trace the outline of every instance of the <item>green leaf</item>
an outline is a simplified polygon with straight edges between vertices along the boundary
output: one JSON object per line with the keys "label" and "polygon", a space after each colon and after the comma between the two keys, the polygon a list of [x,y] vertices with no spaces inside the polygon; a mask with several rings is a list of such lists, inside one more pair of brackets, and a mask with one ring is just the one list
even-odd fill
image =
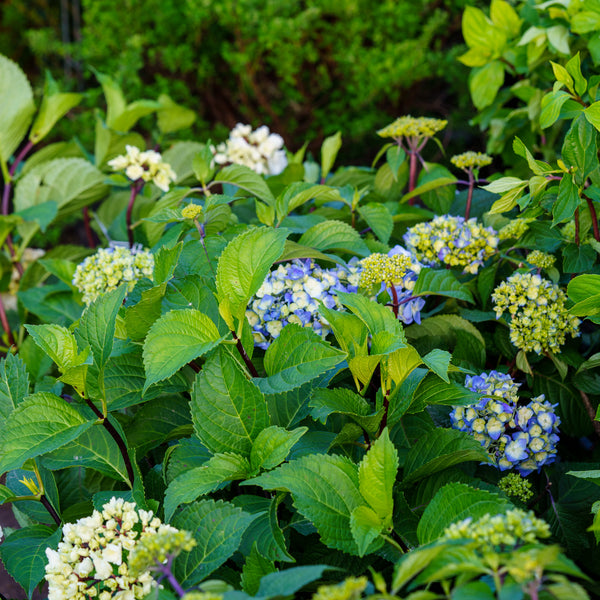
{"label": "green leaf", "polygon": [[241,578],[242,589],[247,593],[254,596],[258,590],[261,578],[266,575],[277,571],[272,561],[264,558],[258,550],[255,544],[251,550],[242,569]]}
{"label": "green leaf", "polygon": [[252,445],[259,433],[269,425],[269,419],[266,402],[262,393],[245,375],[236,361],[226,349],[219,348],[209,358],[196,378],[191,396],[192,417],[197,435],[206,447],[215,453],[224,452],[236,452],[248,457],[251,451]]}
{"label": "green leaf", "polygon": [[446,270],[436,270],[428,268],[423,268],[420,272],[416,283],[412,292],[412,296],[440,295],[470,302],[474,302],[472,295],[466,286],[460,283],[450,271]]}
{"label": "green leaf", "polygon": [[260,432],[254,441],[250,456],[250,463],[254,472],[257,473],[260,469],[269,470],[277,466],[285,460],[292,448],[301,437],[308,431],[308,427],[300,427],[290,431],[278,426],[270,426]]}
{"label": "green leaf", "polygon": [[55,550],[62,536],[62,529],[54,529],[44,525],[34,525],[29,527],[25,527],[14,531],[5,538],[0,546],[0,556],[6,569],[15,580],[25,589],[28,596],[32,597],[35,589],[44,577],[47,560],[45,552],[47,548]]}
{"label": "green leaf", "polygon": [[446,382],[442,380],[436,375],[429,373],[423,380],[417,389],[414,395],[413,401],[425,406],[430,405],[465,406],[477,403],[481,398],[480,394],[468,390],[465,386],[453,381]]}
{"label": "green leaf", "polygon": [[574,81],[575,92],[580,96],[583,96],[587,89],[587,81],[583,76],[581,70],[581,59],[580,54],[578,51],[565,65],[567,72],[570,74]]}
{"label": "green leaf", "polygon": [[440,378],[444,380],[446,383],[450,383],[448,372],[452,356],[449,351],[441,350],[436,348],[423,357],[422,358],[422,362]]}
{"label": "green leaf", "polygon": [[584,244],[578,245],[570,243],[564,246],[562,250],[563,258],[563,271],[566,273],[578,273],[585,272],[591,269],[596,259],[596,253],[590,244]]}
{"label": "green leaf", "polygon": [[575,180],[579,185],[583,185],[592,172],[596,170],[599,166],[597,154],[597,133],[589,122],[581,114],[572,124],[565,138],[561,152],[563,160],[567,167],[572,167],[574,171],[574,176]]}
{"label": "green leaf", "polygon": [[553,220],[553,225],[571,220],[580,202],[578,186],[574,182],[573,177],[567,174],[561,180],[559,186],[557,200],[552,206]]}
{"label": "green leaf", "polygon": [[557,63],[550,61],[553,71],[555,79],[559,82],[566,86],[569,91],[573,94],[574,92],[574,82],[572,76],[568,72],[565,67]]}
{"label": "green leaf", "polygon": [[196,119],[196,114],[194,111],[176,103],[166,94],[161,94],[158,99],[161,106],[157,111],[157,124],[160,132],[164,134],[171,133],[190,127]]}
{"label": "green leaf", "polygon": [[125,284],[116,289],[100,296],[86,308],[81,317],[77,331],[80,338],[90,346],[95,363],[100,367],[104,367],[112,351],[115,332],[115,325],[117,314],[123,302],[127,289]]}
{"label": "green leaf", "polygon": [[387,428],[385,428],[382,433],[371,446],[360,463],[358,472],[359,480],[359,489],[363,497],[381,520],[386,528],[391,525],[393,510],[393,489],[396,479],[399,462],[398,453],[394,445],[390,440]]}
{"label": "green leaf", "polygon": [[365,504],[359,490],[357,467],[353,462],[340,456],[320,455],[309,455],[285,464],[252,480],[246,481],[241,485],[257,485],[268,490],[284,490],[291,493],[297,510],[314,524],[320,534],[322,542],[328,547],[356,554],[358,549],[351,532],[350,517],[354,509]]}
{"label": "green leaf", "polygon": [[[239,320],[243,320],[248,302],[260,287],[268,274],[272,265],[283,253],[287,231],[261,227],[250,229],[232,240],[221,254],[218,263],[216,281],[217,291],[220,305],[227,302],[230,313]],[[229,327],[233,329],[233,323],[228,323]]]}
{"label": "green leaf", "polygon": [[541,103],[542,110],[541,111],[539,121],[540,127],[543,129],[550,127],[559,118],[561,109],[565,102],[570,99],[570,95],[566,92],[562,90],[558,90],[549,93],[543,96]]}
{"label": "green leaf", "polygon": [[[583,34],[593,32],[600,29],[600,13],[595,10],[583,10],[574,14],[571,18],[571,28],[574,34]],[[583,8],[586,5],[582,5]]]}
{"label": "green leaf", "polygon": [[475,461],[485,463],[490,462],[489,454],[480,443],[467,433],[452,429],[443,429],[439,428],[431,431],[419,439],[415,445],[409,450],[404,467],[404,478],[402,482],[403,488],[422,478],[445,469],[454,465],[469,461]]}
{"label": "green leaf", "polygon": [[86,350],[79,353],[75,336],[65,327],[58,325],[25,325],[25,327],[38,346],[57,364],[62,373],[73,367],[83,364],[87,357],[89,351]]}
{"label": "green leaf", "polygon": [[498,60],[494,60],[481,67],[474,67],[469,76],[468,83],[473,103],[479,111],[492,104],[504,82],[504,76],[505,72],[503,63]]}
{"label": "green leaf", "polygon": [[280,393],[292,390],[312,380],[336,366],[345,359],[346,354],[338,349],[333,347],[311,329],[294,324],[289,324],[283,328],[279,337],[274,340],[265,353],[264,366],[267,378],[255,378],[255,384],[266,394]]}
{"label": "green leaf", "polygon": [[244,532],[256,517],[247,513],[227,502],[208,500],[204,500],[185,507],[173,520],[172,524],[177,528],[191,531],[197,544],[190,552],[182,553],[176,560],[174,566],[174,574],[181,585],[187,588],[198,584],[220,566],[237,550]]}
{"label": "green leaf", "polygon": [[600,101],[598,101],[593,103],[582,111],[586,119],[600,132]]}
{"label": "green leaf", "polygon": [[305,182],[294,182],[286,187],[283,193],[277,198],[276,205],[276,212],[278,221],[282,220],[289,214],[310,200],[322,200],[329,201],[342,199],[338,190],[334,188],[324,185],[317,185]]}
{"label": "green leaf", "polygon": [[350,522],[351,531],[358,548],[358,555],[362,557],[368,552],[372,551],[383,544],[383,540],[379,540],[380,543],[373,548],[373,543],[379,536],[383,527],[382,520],[372,509],[367,506],[359,506],[352,511]]}
{"label": "green leaf", "polygon": [[402,204],[412,198],[439,188],[455,184],[457,182],[456,177],[452,176],[450,177],[438,177],[430,181],[428,181],[420,185],[411,191],[403,195],[400,201]]}
{"label": "green leaf", "polygon": [[317,224],[309,228],[301,237],[298,241],[299,244],[315,248],[322,251],[329,250],[336,250],[356,254],[363,257],[369,255],[370,251],[360,236],[358,232],[349,225],[341,221],[331,219]]}
{"label": "green leaf", "polygon": [[256,518],[245,531],[240,546],[240,553],[247,555],[255,544],[261,555],[272,561],[295,562],[295,560],[287,551],[285,538],[277,520],[277,509],[285,494],[280,494],[273,499],[246,495],[237,495],[231,502],[248,513],[256,514]]}
{"label": "green leaf", "polygon": [[164,504],[165,520],[170,521],[177,507],[182,504],[192,502],[200,496],[218,489],[225,482],[243,479],[250,473],[250,464],[246,458],[238,454],[232,453],[224,453],[215,455],[203,465],[186,471],[171,481],[166,491]]}
{"label": "green leaf", "polygon": [[256,597],[262,600],[268,600],[269,598],[284,597],[292,595],[303,587],[321,578],[324,571],[332,568],[325,565],[306,565],[292,568],[266,575],[261,581]]}
{"label": "green leaf", "polygon": [[36,144],[44,138],[51,130],[57,122],[73,108],[79,104],[84,98],[83,94],[73,93],[58,93],[56,84],[53,84],[52,80],[47,80],[41,105],[31,128],[29,135],[29,139],[32,143]]}
{"label": "green leaf", "polygon": [[506,36],[500,28],[494,26],[494,23],[488,19],[481,9],[466,5],[462,18],[462,33],[466,43],[470,47],[489,49],[492,52],[497,52],[503,49],[506,42]]}
{"label": "green leaf", "polygon": [[[544,176],[552,171],[552,167],[548,163],[535,159],[532,154],[523,142],[516,135],[513,141],[513,149],[516,154],[526,159],[529,167],[535,175]],[[502,180],[512,179],[517,182],[512,189],[523,183],[519,178],[501,178],[492,183],[487,186],[482,186],[489,191],[489,185],[493,186],[494,184]]]}
{"label": "green leaf", "polygon": [[[162,310],[162,302],[167,289],[167,282],[142,291],[140,301],[124,310],[124,318],[127,335],[133,340],[144,340],[153,324],[160,318]],[[188,303],[186,302],[186,309]]]}
{"label": "green leaf", "polygon": [[450,483],[440,489],[425,509],[418,526],[418,537],[421,544],[425,544],[435,540],[443,534],[445,528],[451,524],[470,517],[475,521],[488,513],[493,515],[504,512],[513,507],[510,502],[491,492],[474,488],[462,483]]}
{"label": "green leaf", "polygon": [[8,162],[24,137],[29,127],[35,108],[32,89],[25,74],[16,63],[4,56],[0,55],[0,105],[2,109],[0,116],[0,161]]}
{"label": "green leaf", "polygon": [[321,178],[325,179],[333,166],[338,153],[342,145],[342,141],[341,132],[339,131],[333,135],[325,138],[321,147]]}
{"label": "green leaf", "polygon": [[25,397],[29,395],[29,375],[25,365],[20,357],[9,353],[5,358],[0,361],[0,431],[2,431],[3,427],[13,410],[22,402]]}
{"label": "green leaf", "polygon": [[222,169],[211,184],[212,185],[219,183],[227,183],[235,185],[255,196],[273,208],[275,204],[275,199],[264,179],[248,167],[241,165],[233,164]]}
{"label": "green leaf", "polygon": [[508,37],[514,37],[518,35],[520,31],[522,21],[519,17],[517,12],[509,3],[504,0],[492,0],[490,7],[490,17],[493,24],[503,30]]}
{"label": "green leaf", "polygon": [[388,243],[394,227],[393,218],[388,208],[383,204],[372,202],[359,207],[358,211],[360,215],[380,241],[386,244]]}
{"label": "green leaf", "polygon": [[417,574],[430,564],[433,559],[446,549],[443,545],[420,548],[404,554],[396,565],[392,582],[392,592],[394,595],[409,581]]}
{"label": "green leaf", "polygon": [[3,430],[3,437],[1,448],[0,473],[19,468],[27,459],[32,458],[59,448],[77,438],[84,431],[93,425],[95,421],[88,421],[70,405],[66,401],[51,393],[40,392],[30,396],[20,403],[9,417]]}
{"label": "green leaf", "polygon": [[144,343],[143,357],[147,376],[144,391],[152,384],[170,377],[189,362],[201,356],[219,344],[223,339],[214,323],[209,317],[194,308],[181,310],[173,310],[160,317],[151,327]]}

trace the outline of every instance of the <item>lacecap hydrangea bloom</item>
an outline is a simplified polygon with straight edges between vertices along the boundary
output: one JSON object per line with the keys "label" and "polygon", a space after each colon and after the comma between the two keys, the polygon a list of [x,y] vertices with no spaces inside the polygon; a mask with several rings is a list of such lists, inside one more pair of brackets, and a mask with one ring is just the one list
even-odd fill
{"label": "lacecap hydrangea bloom", "polygon": [[492,515],[487,514],[475,521],[470,517],[462,521],[452,524],[445,529],[443,537],[448,540],[458,539],[471,540],[481,552],[491,552],[496,549],[505,550],[512,550],[522,545],[537,543],[541,539],[550,537],[550,526],[544,521],[536,517],[533,511],[526,512],[519,509],[512,509],[503,514]]}
{"label": "lacecap hydrangea bloom", "polygon": [[89,304],[102,295],[117,288],[122,283],[126,282],[128,286],[128,292],[132,290],[138,280],[144,277],[152,279],[154,267],[154,256],[150,251],[144,250],[139,246],[132,249],[122,246],[112,246],[108,248],[102,248],[78,265],[73,276],[73,284],[83,295],[83,303]]}
{"label": "lacecap hydrangea bloom", "polygon": [[281,173],[287,165],[287,157],[284,148],[284,139],[276,133],[271,133],[268,127],[263,125],[255,130],[249,125],[238,123],[230,133],[228,140],[212,149],[215,163],[220,165],[231,164],[238,164],[246,166],[261,175],[275,175]]}
{"label": "lacecap hydrangea bloom", "polygon": [[425,299],[421,297],[412,298],[412,293],[419,274],[423,265],[410,252],[398,245],[391,249],[387,255],[382,253],[375,253],[360,261],[361,272],[360,273],[359,286],[368,291],[378,287],[377,293],[387,290],[392,303],[396,303],[398,310],[398,318],[406,325],[416,322],[421,323],[420,312],[425,304]]}
{"label": "lacecap hydrangea bloom", "polygon": [[492,371],[478,376],[467,376],[465,386],[472,391],[485,394],[477,404],[454,407],[450,414],[453,428],[469,433],[488,451],[493,465],[502,470],[514,469],[523,475],[527,475],[545,465],[553,462],[556,458],[560,419],[555,413],[554,406],[541,395],[522,405],[517,394],[518,386],[509,375]]}
{"label": "lacecap hydrangea bloom", "polygon": [[95,510],[91,516],[63,526],[63,536],[57,550],[46,549],[47,562],[45,578],[49,585],[48,600],[85,600],[92,597],[101,600],[137,600],[145,597],[155,585],[150,571],[139,572],[134,575],[128,566],[128,558],[138,544],[150,537],[176,533],[177,529],[163,523],[149,511],[138,509],[134,503],[113,497],[100,511]]}
{"label": "lacecap hydrangea bloom", "polygon": [[458,168],[468,171],[473,168],[477,169],[492,164],[492,157],[486,154],[479,152],[469,151],[464,153],[451,157],[450,162]]}
{"label": "lacecap hydrangea bloom", "polygon": [[423,139],[431,137],[445,128],[447,124],[447,120],[424,117],[412,117],[411,114],[397,118],[394,122],[379,130],[377,132],[380,137],[397,139],[402,137]]}
{"label": "lacecap hydrangea bloom", "polygon": [[108,164],[114,171],[123,171],[128,179],[134,182],[140,181],[147,182],[152,182],[164,192],[168,191],[171,183],[176,180],[176,174],[168,163],[163,162],[161,154],[152,150],[142,151],[138,148],[134,146],[126,145],[126,155],[121,155],[109,161]]}
{"label": "lacecap hydrangea bloom", "polygon": [[337,291],[356,292],[358,288],[359,268],[357,260],[351,260],[347,268],[341,267],[324,269],[309,259],[301,260],[297,259],[280,265],[268,275],[249,305],[246,316],[252,328],[256,346],[265,349],[279,336],[283,327],[289,323],[295,323],[304,327],[310,327],[323,338],[330,332],[329,323],[318,313],[319,301],[329,308],[341,309],[341,305],[336,295]]}
{"label": "lacecap hydrangea bloom", "polygon": [[417,259],[427,266],[448,265],[452,267],[462,267],[464,272],[476,274],[485,261],[496,252],[499,240],[496,231],[490,227],[484,227],[474,218],[467,220],[459,216],[444,215],[435,217],[432,221],[418,224],[408,229],[403,238],[407,248],[410,252],[414,253]]}
{"label": "lacecap hydrangea bloom", "polygon": [[575,337],[579,335],[578,327],[580,323],[579,319],[569,314],[566,306],[567,296],[558,286],[536,274],[526,273],[515,273],[497,287],[492,294],[497,319],[507,312],[510,319],[510,341],[525,352],[534,351],[538,354],[549,351],[559,351],[561,346],[565,343],[567,334]]}
{"label": "lacecap hydrangea bloom", "polygon": [[527,261],[531,264],[540,269],[548,269],[554,266],[556,259],[555,257],[551,255],[538,250],[532,250],[527,257]]}

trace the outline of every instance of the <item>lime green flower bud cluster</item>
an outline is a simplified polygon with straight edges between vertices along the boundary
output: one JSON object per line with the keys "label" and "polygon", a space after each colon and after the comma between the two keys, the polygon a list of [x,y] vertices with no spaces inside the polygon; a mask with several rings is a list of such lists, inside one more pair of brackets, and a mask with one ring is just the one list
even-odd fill
{"label": "lime green flower bud cluster", "polygon": [[528,512],[518,509],[512,509],[505,513],[492,516],[488,513],[475,522],[471,517],[447,527],[443,535],[447,539],[465,539],[472,540],[480,551],[486,552],[491,551],[499,547],[507,547],[514,548],[525,544],[536,543],[541,539],[550,537],[550,527],[545,521],[538,519],[532,511]]}
{"label": "lime green flower bud cluster", "polygon": [[512,220],[506,225],[500,229],[498,235],[500,240],[513,239],[519,239],[528,232],[531,219],[516,218]]}
{"label": "lime green flower bud cluster", "polygon": [[580,323],[579,319],[569,314],[566,306],[567,296],[558,286],[536,274],[526,273],[515,273],[495,289],[492,295],[492,299],[495,305],[496,318],[500,318],[506,310],[510,317],[510,339],[515,346],[525,351],[534,351],[539,354],[548,351],[558,351],[565,342],[567,333],[574,337],[579,335],[578,327]]}
{"label": "lime green flower bud cluster", "polygon": [[529,481],[517,473],[509,473],[509,474],[500,479],[498,483],[499,489],[505,492],[509,496],[514,497],[524,502],[526,502],[533,497],[532,485]]}
{"label": "lime green flower bud cluster", "polygon": [[161,154],[153,150],[143,151],[134,146],[126,145],[126,155],[121,155],[109,161],[108,164],[114,171],[124,171],[125,175],[132,181],[152,182],[163,191],[167,192],[171,183],[176,180],[176,174],[168,163],[163,162]]}
{"label": "lime green flower bud cluster", "polygon": [[150,251],[136,248],[131,250],[125,247],[119,246],[99,249],[95,254],[88,257],[77,266],[73,278],[73,284],[83,295],[84,304],[89,304],[102,295],[117,288],[122,283],[126,282],[128,286],[128,292],[132,290],[138,280],[144,277],[152,279],[154,266],[154,257]]}
{"label": "lime green flower bud cluster", "polygon": [[404,236],[407,249],[415,254],[418,260],[429,266],[436,266],[443,264],[453,267],[463,267],[464,272],[475,274],[487,259],[495,253],[498,245],[498,238],[496,232],[490,227],[484,227],[473,218],[466,221],[463,217],[447,215],[437,216],[431,221],[418,224],[408,229]]}
{"label": "lime green flower bud cluster", "polygon": [[100,600],[110,600],[114,598],[137,600],[145,598],[156,585],[149,570],[133,573],[129,566],[129,556],[147,536],[165,539],[165,531],[177,530],[163,523],[149,511],[138,509],[134,503],[114,497],[99,510],[94,510],[92,515],[64,525],[62,538],[57,550],[46,548],[47,565],[45,578],[49,585],[48,600],[87,600],[94,597]]}
{"label": "lime green flower bud cluster", "polygon": [[129,556],[129,564],[130,572],[135,576],[146,571],[151,571],[165,562],[170,558],[174,558],[184,551],[189,552],[197,543],[188,531],[181,531],[169,525],[161,525],[155,533],[142,536],[137,544]]}
{"label": "lime green flower bud cluster", "polygon": [[359,262],[362,267],[362,271],[360,275],[359,286],[363,288],[369,289],[374,286],[380,286],[381,282],[387,285],[393,285],[401,283],[404,276],[411,267],[412,263],[411,256],[404,254],[395,254],[391,256],[380,253],[374,253]]}
{"label": "lime green flower bud cluster", "polygon": [[450,162],[458,168],[468,171],[469,169],[476,168],[480,168],[488,165],[492,163],[492,157],[484,153],[471,151],[469,151],[464,153],[451,157]]}
{"label": "lime green flower bud cluster", "polygon": [[200,205],[191,203],[182,209],[181,214],[183,218],[188,219],[194,219],[201,215],[203,211],[203,207]]}
{"label": "lime green flower bud cluster", "polygon": [[182,600],[223,600],[223,595],[212,592],[191,591],[185,594],[182,598]]}
{"label": "lime green flower bud cluster", "polygon": [[315,594],[313,595],[312,600],[358,600],[362,595],[366,587],[368,582],[366,577],[350,577],[338,585],[332,585],[320,586]]}
{"label": "lime green flower bud cluster", "polygon": [[398,138],[402,137],[419,138],[429,138],[445,128],[447,124],[447,120],[443,120],[425,117],[414,117],[407,115],[398,118],[392,123],[381,129],[377,132],[380,137],[387,138]]}
{"label": "lime green flower bud cluster", "polygon": [[556,259],[555,257],[549,254],[542,252],[538,250],[533,250],[527,257],[527,261],[531,264],[541,269],[548,269],[554,266]]}

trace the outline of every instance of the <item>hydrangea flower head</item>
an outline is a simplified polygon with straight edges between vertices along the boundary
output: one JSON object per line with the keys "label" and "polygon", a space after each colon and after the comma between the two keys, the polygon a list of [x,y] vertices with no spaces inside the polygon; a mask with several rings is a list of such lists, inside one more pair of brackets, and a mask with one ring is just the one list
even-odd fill
{"label": "hydrangea flower head", "polygon": [[484,153],[469,151],[464,153],[457,155],[451,157],[450,162],[456,167],[467,171],[473,168],[477,169],[492,164],[492,157]]}
{"label": "hydrangea flower head", "polygon": [[508,495],[516,498],[524,502],[526,502],[533,497],[532,487],[530,482],[519,474],[511,472],[499,480],[498,487]]}
{"label": "hydrangea flower head", "polygon": [[139,247],[129,248],[122,246],[112,246],[108,248],[102,248],[78,265],[73,276],[73,284],[83,295],[84,304],[89,304],[102,295],[117,288],[123,282],[128,282],[128,291],[132,290],[138,280],[144,277],[152,279],[154,267],[154,258],[152,253]]}
{"label": "hydrangea flower head", "polygon": [[114,171],[124,171],[125,175],[132,181],[152,182],[164,192],[168,191],[171,183],[176,180],[176,174],[168,163],[163,162],[161,154],[152,150],[142,151],[138,148],[134,146],[126,145],[126,155],[121,155],[109,161],[108,164]]}
{"label": "hydrangea flower head", "polygon": [[138,509],[134,503],[113,497],[100,511],[95,510],[91,516],[63,525],[63,536],[57,550],[46,549],[47,563],[45,578],[49,585],[48,600],[84,600],[91,598],[106,600],[113,598],[137,600],[145,597],[155,585],[151,572],[145,571],[132,574],[127,560],[137,546],[148,537],[170,535],[178,530],[163,523],[149,511]]}
{"label": "hydrangea flower head", "polygon": [[527,257],[527,261],[536,267],[540,269],[548,269],[554,266],[556,259],[555,257],[551,255],[538,250],[532,250]]}
{"label": "hydrangea flower head", "polygon": [[375,287],[379,287],[377,294],[387,290],[391,301],[398,304],[398,317],[406,326],[414,321],[420,324],[420,312],[425,304],[425,299],[421,297],[412,297],[412,293],[419,274],[423,265],[416,259],[414,255],[398,245],[391,249],[387,254],[375,253],[360,261],[361,268],[359,286],[367,290],[371,290]]}
{"label": "hydrangea flower head", "polygon": [[389,138],[399,138],[403,137],[414,138],[426,138],[431,137],[445,128],[447,124],[447,120],[443,120],[425,117],[414,117],[407,115],[398,118],[393,122],[377,132],[380,137]]}
{"label": "hydrangea flower head", "polygon": [[203,211],[203,208],[200,204],[190,203],[181,210],[181,214],[183,218],[188,219],[194,219],[201,215]]}
{"label": "hydrangea flower head", "polygon": [[579,319],[569,314],[566,306],[567,296],[558,286],[536,274],[526,273],[515,273],[497,287],[492,294],[492,299],[495,305],[496,318],[500,318],[506,311],[510,317],[510,339],[513,344],[526,352],[534,351],[538,354],[549,351],[558,351],[565,342],[567,334],[575,337],[579,335],[578,327],[580,323]]}
{"label": "hydrangea flower head", "polygon": [[233,164],[245,165],[260,175],[275,175],[281,173],[287,165],[287,158],[284,148],[284,139],[276,133],[271,133],[268,127],[263,125],[255,130],[249,125],[238,123],[231,131],[227,141],[218,145],[213,151],[215,163],[220,165]]}
{"label": "hydrangea flower head", "polygon": [[266,349],[274,339],[278,337],[283,327],[289,323],[294,323],[306,327],[310,327],[324,338],[330,331],[328,323],[318,312],[319,301],[329,308],[341,308],[336,291],[356,292],[358,288],[359,270],[358,260],[351,260],[347,268],[339,267],[325,270],[310,259],[301,260],[297,259],[289,263],[281,264],[268,275],[249,305],[246,316],[252,328],[256,347]]}
{"label": "hydrangea flower head", "polygon": [[490,227],[484,227],[474,218],[467,220],[459,216],[444,215],[435,217],[432,221],[418,224],[408,229],[404,236],[404,240],[409,251],[414,253],[417,259],[428,266],[448,265],[452,267],[462,267],[464,272],[475,274],[487,259],[495,253],[498,245],[498,238],[496,232]]}
{"label": "hydrangea flower head", "polygon": [[449,540],[456,539],[472,540],[478,549],[483,552],[493,551],[497,549],[504,550],[511,550],[524,545],[535,543],[550,536],[550,527],[546,522],[536,517],[533,511],[528,512],[518,509],[512,509],[503,514],[493,515],[487,514],[475,521],[471,518],[452,524],[444,530],[444,538]]}
{"label": "hydrangea flower head", "polygon": [[366,577],[350,577],[337,585],[328,585],[320,586],[315,594],[313,595],[312,600],[357,600],[361,598],[368,582]]}
{"label": "hydrangea flower head", "polygon": [[529,223],[533,220],[531,219],[515,218],[499,230],[498,234],[499,240],[514,239],[520,239],[529,229]]}
{"label": "hydrangea flower head", "polygon": [[516,469],[521,475],[526,475],[546,464],[553,462],[556,458],[560,419],[554,412],[555,405],[545,400],[543,395],[533,399],[527,405],[520,405],[517,393],[518,385],[507,375],[493,371],[475,377],[467,376],[465,386],[472,391],[485,394],[477,404],[454,407],[450,414],[453,428],[470,433],[489,453],[492,463],[501,470]]}

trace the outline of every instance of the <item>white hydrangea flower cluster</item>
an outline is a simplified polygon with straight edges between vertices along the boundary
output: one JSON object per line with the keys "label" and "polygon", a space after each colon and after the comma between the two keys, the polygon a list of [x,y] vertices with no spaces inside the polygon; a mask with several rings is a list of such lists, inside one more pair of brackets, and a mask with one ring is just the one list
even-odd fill
{"label": "white hydrangea flower cluster", "polygon": [[46,549],[47,562],[45,578],[49,585],[48,600],[86,600],[90,598],[101,600],[137,600],[145,597],[155,585],[150,571],[131,575],[128,565],[128,557],[139,542],[149,536],[159,535],[169,531],[174,532],[178,530],[161,522],[152,512],[138,509],[134,503],[113,497],[100,511],[95,510],[91,516],[63,525],[63,536],[57,550]]}
{"label": "white hydrangea flower cluster", "polygon": [[469,390],[486,394],[477,404],[454,407],[450,415],[453,428],[470,433],[489,453],[494,465],[501,470],[515,469],[524,476],[546,464],[552,463],[556,458],[560,419],[554,412],[555,405],[545,400],[543,395],[533,399],[525,405],[520,405],[517,393],[519,384],[515,383],[509,375],[493,371],[477,376],[467,376],[465,386]]}
{"label": "white hydrangea flower cluster", "polygon": [[126,145],[126,155],[120,155],[113,159],[108,161],[108,165],[115,171],[124,171],[125,175],[132,181],[152,182],[164,192],[168,191],[171,183],[176,180],[176,174],[168,163],[163,162],[161,154],[152,150],[142,151],[135,146]]}
{"label": "white hydrangea flower cluster", "polygon": [[268,127],[263,125],[255,130],[249,125],[239,123],[231,130],[228,140],[212,149],[215,163],[220,165],[233,164],[245,165],[260,175],[276,175],[282,172],[288,164],[286,153],[283,148],[284,140],[279,134],[271,133]]}
{"label": "white hydrangea flower cluster", "polygon": [[380,286],[379,293],[387,289],[391,302],[398,302],[398,318],[407,326],[413,322],[420,323],[421,319],[420,312],[425,304],[425,297],[412,297],[412,292],[423,265],[416,259],[415,255],[405,249],[401,246],[397,245],[386,254],[375,253],[360,261],[361,270],[359,284],[362,289],[374,286]]}
{"label": "white hydrangea flower cluster", "polygon": [[337,291],[357,292],[360,268],[357,259],[352,259],[348,264],[348,268],[340,267],[325,270],[310,259],[301,260],[297,259],[289,263],[282,264],[268,275],[249,305],[246,316],[252,328],[256,347],[266,349],[288,323],[295,323],[304,327],[311,327],[318,334],[324,338],[330,331],[328,323],[318,312],[319,300],[328,308],[342,309],[336,294]]}
{"label": "white hydrangea flower cluster", "polygon": [[417,259],[428,266],[448,265],[452,267],[463,267],[463,271],[467,273],[476,274],[485,261],[496,252],[499,241],[496,231],[490,227],[484,227],[474,218],[467,220],[459,216],[444,215],[435,217],[432,221],[418,224],[408,229],[403,238],[408,250],[414,253]]}
{"label": "white hydrangea flower cluster", "polygon": [[506,310],[510,316],[510,341],[525,352],[534,351],[538,354],[549,351],[558,351],[565,342],[567,333],[576,338],[579,334],[578,327],[580,323],[579,318],[570,315],[566,306],[567,296],[558,286],[536,274],[526,273],[515,273],[497,287],[492,294],[497,319],[501,317]]}
{"label": "white hydrangea flower cluster", "polygon": [[511,509],[502,514],[493,515],[487,514],[475,521],[470,517],[464,520],[450,525],[444,532],[444,539],[463,539],[472,540],[482,552],[491,551],[499,547],[507,547],[511,550],[519,546],[536,543],[541,539],[550,537],[550,528],[547,522],[536,517],[533,511],[526,512],[520,509]]}
{"label": "white hydrangea flower cluster", "polygon": [[102,295],[117,288],[123,282],[128,282],[128,291],[132,290],[138,280],[144,277],[152,279],[154,267],[154,255],[148,250],[143,250],[139,245],[132,249],[122,246],[112,246],[108,248],[101,248],[95,254],[88,257],[77,266],[72,280],[73,284],[83,295],[83,303],[89,304]]}

